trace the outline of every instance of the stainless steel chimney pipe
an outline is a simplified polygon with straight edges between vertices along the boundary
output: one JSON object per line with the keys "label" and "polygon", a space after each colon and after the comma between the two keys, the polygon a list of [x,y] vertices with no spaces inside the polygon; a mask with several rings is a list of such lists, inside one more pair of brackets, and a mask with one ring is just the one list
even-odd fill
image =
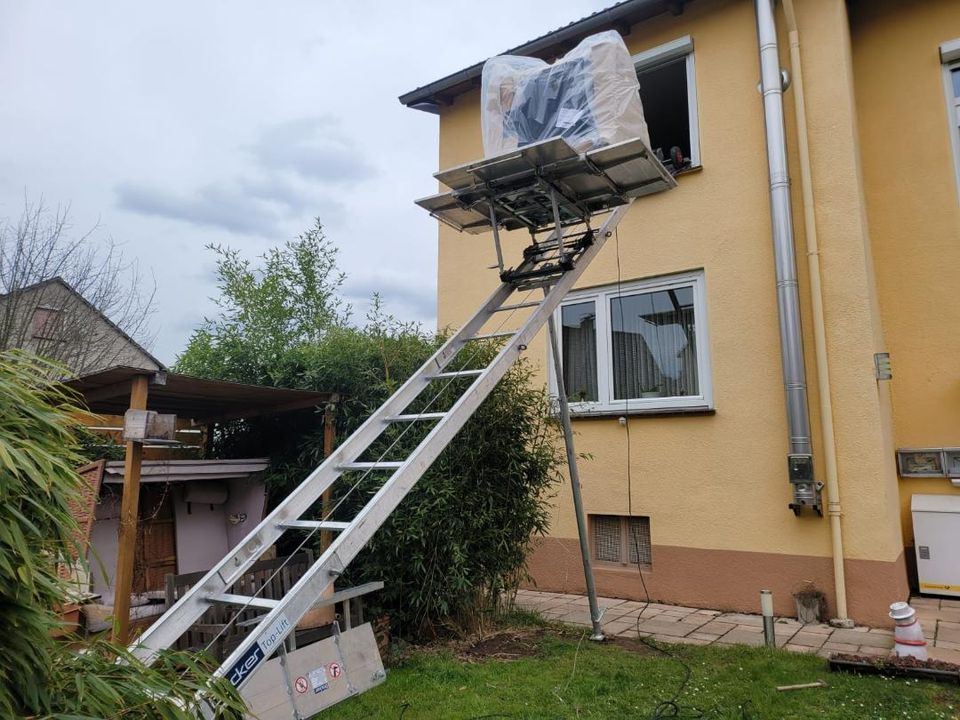
{"label": "stainless steel chimney pipe", "polygon": [[819,484],[813,478],[809,415],[800,317],[797,275],[783,105],[783,92],[787,82],[780,65],[773,4],[773,0],[755,0],[761,76],[760,89],[763,103],[769,178],[769,186],[780,332],[780,341],[789,434],[789,477],[794,486],[795,502],[790,505],[797,514],[802,507],[812,507],[821,513]]}

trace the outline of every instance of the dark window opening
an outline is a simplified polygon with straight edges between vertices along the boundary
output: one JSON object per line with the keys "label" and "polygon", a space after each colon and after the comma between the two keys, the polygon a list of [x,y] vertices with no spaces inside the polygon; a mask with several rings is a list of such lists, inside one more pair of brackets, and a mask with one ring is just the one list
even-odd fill
{"label": "dark window opening", "polygon": [[638,72],[641,99],[653,149],[669,169],[675,172],[691,165],[691,146],[687,75],[687,62],[685,58],[658,67]]}

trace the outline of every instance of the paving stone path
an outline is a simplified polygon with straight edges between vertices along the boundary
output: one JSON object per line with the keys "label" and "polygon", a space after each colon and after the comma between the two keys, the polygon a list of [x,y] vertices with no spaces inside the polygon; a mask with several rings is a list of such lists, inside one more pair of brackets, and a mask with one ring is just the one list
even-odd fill
{"label": "paving stone path", "polygon": [[[603,628],[607,635],[651,637],[664,642],[697,645],[763,645],[762,617],[754,615],[602,597],[598,599],[603,614]],[[878,656],[890,654],[893,645],[892,620],[889,628],[855,627],[851,629],[838,629],[826,624],[802,624],[791,618],[777,618],[775,622],[776,645],[792,651],[817,654],[825,657],[836,652]],[[950,662],[960,663],[960,600],[943,600],[927,598],[912,598],[912,603],[923,626],[930,656]],[[527,590],[519,590],[515,600],[518,607],[564,623],[590,626],[588,602],[585,596]]]}

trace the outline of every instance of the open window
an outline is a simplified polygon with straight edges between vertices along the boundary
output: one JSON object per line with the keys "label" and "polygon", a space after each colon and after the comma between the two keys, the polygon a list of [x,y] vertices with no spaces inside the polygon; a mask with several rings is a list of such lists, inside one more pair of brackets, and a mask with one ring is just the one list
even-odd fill
{"label": "open window", "polygon": [[690,35],[637,54],[633,58],[637,72],[645,118],[649,130],[652,148],[668,169],[675,173],[700,166],[699,130],[696,93],[693,43]]}

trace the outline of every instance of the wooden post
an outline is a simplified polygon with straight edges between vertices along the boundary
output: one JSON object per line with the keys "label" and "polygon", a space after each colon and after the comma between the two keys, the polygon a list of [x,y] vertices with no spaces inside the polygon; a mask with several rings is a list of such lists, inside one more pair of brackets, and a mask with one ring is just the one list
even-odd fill
{"label": "wooden post", "polygon": [[[115,643],[126,646],[129,641],[129,617],[138,525],[139,495],[143,446],[141,442],[127,441],[125,449],[124,472],[119,533],[117,564],[114,580],[114,606],[113,639]],[[130,402],[130,409],[145,410],[147,406],[148,385],[149,379],[147,375],[140,375],[133,378],[131,385]]]}
{"label": "wooden post", "polygon": [[[324,458],[328,457],[332,454],[335,437],[335,427],[334,422],[335,408],[334,401],[330,401],[325,407],[324,416]],[[332,492],[329,488],[322,493],[322,515],[325,520],[330,509],[332,504]],[[332,542],[332,532],[324,529],[321,533],[321,552],[325,551]]]}

